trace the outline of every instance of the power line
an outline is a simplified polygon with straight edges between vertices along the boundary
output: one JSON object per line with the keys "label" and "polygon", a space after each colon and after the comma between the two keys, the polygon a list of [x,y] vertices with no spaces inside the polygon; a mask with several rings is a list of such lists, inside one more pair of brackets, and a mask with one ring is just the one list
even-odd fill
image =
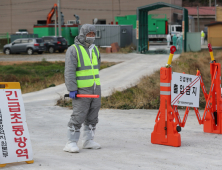
{"label": "power line", "polygon": [[[81,10],[93,10],[98,11],[96,10],[103,11],[112,11],[109,9],[103,9],[105,10],[99,9],[90,9],[76,8],[72,8],[64,7],[60,9],[70,9],[68,10],[72,9],[76,10],[74,9]],[[113,11],[119,11],[117,12],[122,11],[134,11],[138,9],[132,10],[121,10],[121,8]],[[17,8],[12,8],[12,10],[31,10],[29,9],[31,8],[27,9],[28,8],[24,9],[19,8],[15,9]],[[214,10],[209,9],[202,8],[202,9],[210,11],[216,11],[213,9]],[[5,9],[0,9],[3,10],[10,10],[10,8],[3,8]],[[171,9],[162,9],[163,10],[161,11],[169,10]],[[161,10],[161,9],[157,9],[157,10]],[[199,9],[201,8],[200,6]],[[48,7],[47,9],[49,9]]]}
{"label": "power line", "polygon": [[[16,3],[12,3],[13,6],[14,5],[25,4],[29,3],[33,3],[43,1],[47,1],[45,0],[35,0],[37,1],[33,1],[29,2],[31,1],[26,2]],[[4,5],[0,5],[1,6],[10,6],[11,4],[2,4]]]}
{"label": "power line", "polygon": [[[75,8],[63,7],[60,9],[74,10],[90,11],[114,11],[119,12],[119,9],[115,10],[109,9],[91,9],[93,8],[88,9],[80,8]],[[134,13],[137,9],[137,8],[133,10],[125,10],[121,9],[121,11],[134,11]],[[159,11],[164,11],[169,10],[171,9],[156,9]]]}
{"label": "power line", "polygon": [[[70,8],[62,7],[61,9],[73,10],[77,10],[88,11],[115,11],[119,12],[119,8],[118,10],[106,9],[90,9],[76,8]],[[136,9],[134,10],[120,10],[123,11],[136,11]]]}
{"label": "power line", "polygon": [[[77,3],[87,4],[86,3],[91,5],[96,4],[94,5],[103,4],[110,4],[111,6],[112,2],[109,0],[109,2],[103,2],[105,1],[99,2],[91,2],[93,1],[89,2],[88,1],[88,0],[87,1],[87,2],[83,0],[81,1],[75,1],[77,0],[74,1],[75,5]],[[129,4],[131,2],[136,1],[140,1],[138,0],[126,0],[125,2],[121,2],[121,4],[127,4],[125,3]],[[115,3],[118,4],[118,2]]]}
{"label": "power line", "polygon": [[[50,10],[48,8],[39,10],[32,11],[34,10],[25,12],[24,11],[21,13],[14,14],[11,16],[15,16],[23,14],[33,13],[36,12]],[[6,14],[4,15],[0,15],[0,17],[4,17],[9,15]]]}

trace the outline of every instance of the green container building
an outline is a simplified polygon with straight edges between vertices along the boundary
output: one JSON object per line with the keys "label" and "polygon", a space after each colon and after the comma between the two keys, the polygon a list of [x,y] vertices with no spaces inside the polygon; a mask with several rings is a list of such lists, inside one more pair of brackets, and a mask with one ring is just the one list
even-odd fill
{"label": "green container building", "polygon": [[[148,17],[148,33],[149,35],[160,34],[166,34],[168,31],[168,20],[166,16],[166,14],[149,14]],[[115,18],[115,22],[118,22],[119,25],[133,25],[133,28],[136,29],[136,24],[137,16],[135,15],[128,15],[124,16],[116,16]],[[160,15],[164,15],[164,17],[162,18],[160,18]]]}
{"label": "green container building", "polygon": [[[69,46],[70,45],[74,44],[74,39],[78,34],[78,25],[62,25],[61,27],[61,31],[62,37],[64,37],[67,41]],[[35,25],[33,29],[34,34],[38,34],[39,38],[40,38],[44,36],[55,36],[55,26],[51,25],[47,26],[48,25]],[[57,28],[57,37],[58,35],[58,26]]]}

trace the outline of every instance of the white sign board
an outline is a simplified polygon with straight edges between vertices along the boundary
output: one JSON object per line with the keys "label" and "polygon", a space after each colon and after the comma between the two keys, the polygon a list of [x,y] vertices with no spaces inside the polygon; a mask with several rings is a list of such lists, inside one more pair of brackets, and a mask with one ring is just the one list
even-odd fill
{"label": "white sign board", "polygon": [[199,107],[199,103],[200,87],[200,81],[199,76],[197,76],[186,74],[178,73],[174,72],[172,73],[171,88],[171,105],[184,106],[195,107]]}
{"label": "white sign board", "polygon": [[31,143],[27,125],[26,120],[25,110],[21,93],[21,89],[0,89],[0,164],[4,164],[8,163],[17,162],[28,161],[33,160],[33,156]]}

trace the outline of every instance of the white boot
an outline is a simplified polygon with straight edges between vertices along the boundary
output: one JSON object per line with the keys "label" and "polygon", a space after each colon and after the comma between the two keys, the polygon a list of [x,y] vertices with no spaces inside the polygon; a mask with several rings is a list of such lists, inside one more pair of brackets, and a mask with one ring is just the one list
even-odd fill
{"label": "white boot", "polygon": [[72,153],[79,153],[79,149],[77,145],[79,138],[80,134],[79,130],[77,131],[76,132],[74,125],[72,128],[68,128],[67,137],[68,137],[68,141],[65,146],[63,150],[64,151]]}
{"label": "white boot", "polygon": [[63,151],[73,153],[79,153],[79,149],[76,142],[67,142],[63,150]]}
{"label": "white boot", "polygon": [[83,149],[99,149],[101,148],[100,144],[97,143],[93,141],[95,132],[95,127],[94,127],[91,125],[88,126],[84,124],[83,135]]}

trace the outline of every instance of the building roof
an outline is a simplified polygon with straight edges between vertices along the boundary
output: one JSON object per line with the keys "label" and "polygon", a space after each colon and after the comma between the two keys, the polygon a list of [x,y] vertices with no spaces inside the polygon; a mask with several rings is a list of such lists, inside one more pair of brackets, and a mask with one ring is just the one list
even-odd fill
{"label": "building roof", "polygon": [[[199,15],[209,15],[207,16],[211,15],[215,15],[215,7],[199,7]],[[197,7],[185,7],[188,11],[188,15],[197,15]]]}
{"label": "building roof", "polygon": [[211,26],[215,25],[222,24],[222,22],[214,22],[212,23],[207,24],[204,26]]}

